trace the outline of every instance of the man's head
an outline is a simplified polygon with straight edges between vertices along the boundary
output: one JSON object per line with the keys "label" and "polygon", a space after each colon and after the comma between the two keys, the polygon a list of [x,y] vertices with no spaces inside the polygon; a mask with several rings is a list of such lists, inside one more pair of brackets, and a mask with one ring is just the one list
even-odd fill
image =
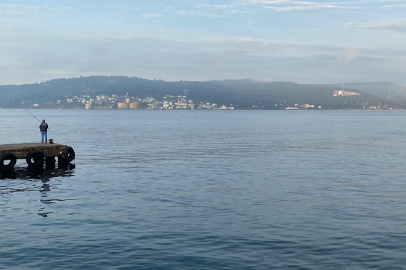
{"label": "man's head", "polygon": [[45,123],[45,119],[44,120],[43,118],[42,123]]}

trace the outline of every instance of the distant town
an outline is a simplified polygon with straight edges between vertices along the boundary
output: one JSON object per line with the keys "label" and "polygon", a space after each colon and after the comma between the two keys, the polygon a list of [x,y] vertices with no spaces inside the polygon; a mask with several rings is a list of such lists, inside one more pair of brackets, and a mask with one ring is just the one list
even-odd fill
{"label": "distant town", "polygon": [[[149,97],[142,99],[131,97],[127,93],[125,96],[111,95],[97,95],[94,99],[89,95],[75,96],[71,98],[66,98],[66,102],[70,108],[102,109],[142,109],[163,110],[186,109],[184,110],[207,109],[234,110],[234,107],[231,103],[229,106],[206,102],[207,103],[200,102],[196,103],[185,96],[178,96],[168,95],[163,97],[162,100],[158,100],[152,97]],[[55,105],[57,106],[62,104],[61,100],[58,100]],[[33,104],[33,107],[39,108],[41,104]]]}
{"label": "distant town", "polygon": [[[128,96],[128,92],[125,96],[111,95],[98,95],[93,98],[89,95],[75,96],[70,98],[66,98],[67,101],[57,100],[54,107],[59,107],[63,104],[65,104],[64,108],[89,109],[137,109],[160,110],[175,110],[179,109],[184,110],[234,110],[235,108],[232,104],[228,105],[205,102],[195,102],[185,96],[177,96],[169,95],[162,97],[162,100],[158,100],[152,97],[147,97],[142,99]],[[302,104],[296,103],[292,106],[285,103],[279,103],[274,106],[279,109],[293,110],[308,109],[313,110],[322,109],[322,106],[310,104]],[[339,90],[337,90],[332,93],[334,97],[345,96],[355,96],[360,95],[359,93]],[[361,102],[362,108],[375,110],[386,109],[392,110],[392,108],[376,106],[368,106],[368,102]],[[31,106],[37,108],[41,108],[41,104],[35,103]],[[251,109],[260,109],[260,106],[253,105]],[[47,107],[49,108],[49,103]]]}
{"label": "distant town", "polygon": [[406,109],[406,86],[383,83],[348,83],[345,88],[343,83],[332,85],[310,85],[287,82],[259,82],[252,80],[233,80],[198,82],[192,81],[167,82],[160,80],[149,80],[136,77],[116,76],[90,76],[66,79],[62,78],[34,84],[22,85],[6,85],[0,86],[0,108],[14,108],[27,107],[31,108],[84,109],[115,109],[180,110],[337,110],[348,110],[352,109],[365,110],[389,110]]}

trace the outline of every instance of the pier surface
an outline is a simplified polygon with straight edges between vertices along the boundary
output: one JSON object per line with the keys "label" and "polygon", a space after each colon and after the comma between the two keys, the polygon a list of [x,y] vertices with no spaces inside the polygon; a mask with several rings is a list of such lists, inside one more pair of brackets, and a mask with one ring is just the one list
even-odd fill
{"label": "pier surface", "polygon": [[17,158],[18,159],[25,159],[28,154],[32,151],[39,151],[43,153],[45,157],[52,157],[59,156],[61,152],[66,146],[67,145],[44,143],[23,143],[19,144],[6,144],[0,145],[0,155],[7,152],[13,153]]}

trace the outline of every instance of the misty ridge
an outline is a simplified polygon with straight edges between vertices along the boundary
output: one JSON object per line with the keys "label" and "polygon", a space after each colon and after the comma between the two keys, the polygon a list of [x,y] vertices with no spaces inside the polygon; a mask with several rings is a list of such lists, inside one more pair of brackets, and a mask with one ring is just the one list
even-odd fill
{"label": "misty ridge", "polygon": [[356,92],[355,96],[335,96],[333,92],[342,89],[342,84],[299,84],[291,82],[269,82],[250,80],[188,81],[171,82],[160,80],[149,80],[136,77],[118,76],[91,76],[67,79],[56,79],[40,83],[19,85],[6,85],[0,86],[0,93],[2,97],[0,101],[0,107],[7,108],[33,107],[33,103],[39,108],[84,108],[84,104],[80,105],[73,105],[66,101],[81,95],[93,98],[100,95],[115,96],[121,97],[127,95],[138,99],[153,98],[160,101],[167,96],[184,96],[196,103],[211,103],[228,106],[232,105],[236,109],[263,109],[268,110],[283,109],[300,106],[304,104],[310,105],[315,109],[406,109],[406,86],[383,82],[377,83],[344,83],[344,90]]}

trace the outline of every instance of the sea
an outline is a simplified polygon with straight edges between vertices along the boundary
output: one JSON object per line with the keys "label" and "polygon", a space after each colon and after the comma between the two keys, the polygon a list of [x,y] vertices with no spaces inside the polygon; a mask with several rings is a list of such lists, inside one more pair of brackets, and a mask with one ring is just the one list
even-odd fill
{"label": "sea", "polygon": [[[74,166],[40,171],[29,171],[23,159],[17,162],[15,174],[0,176],[0,269],[406,269],[406,111],[300,111],[180,110],[157,111],[153,110],[60,110],[36,109],[28,111],[40,120],[45,119],[49,126],[48,137],[59,143],[72,146],[76,154]],[[40,142],[39,122],[24,109],[1,109],[0,114],[0,144]]]}

